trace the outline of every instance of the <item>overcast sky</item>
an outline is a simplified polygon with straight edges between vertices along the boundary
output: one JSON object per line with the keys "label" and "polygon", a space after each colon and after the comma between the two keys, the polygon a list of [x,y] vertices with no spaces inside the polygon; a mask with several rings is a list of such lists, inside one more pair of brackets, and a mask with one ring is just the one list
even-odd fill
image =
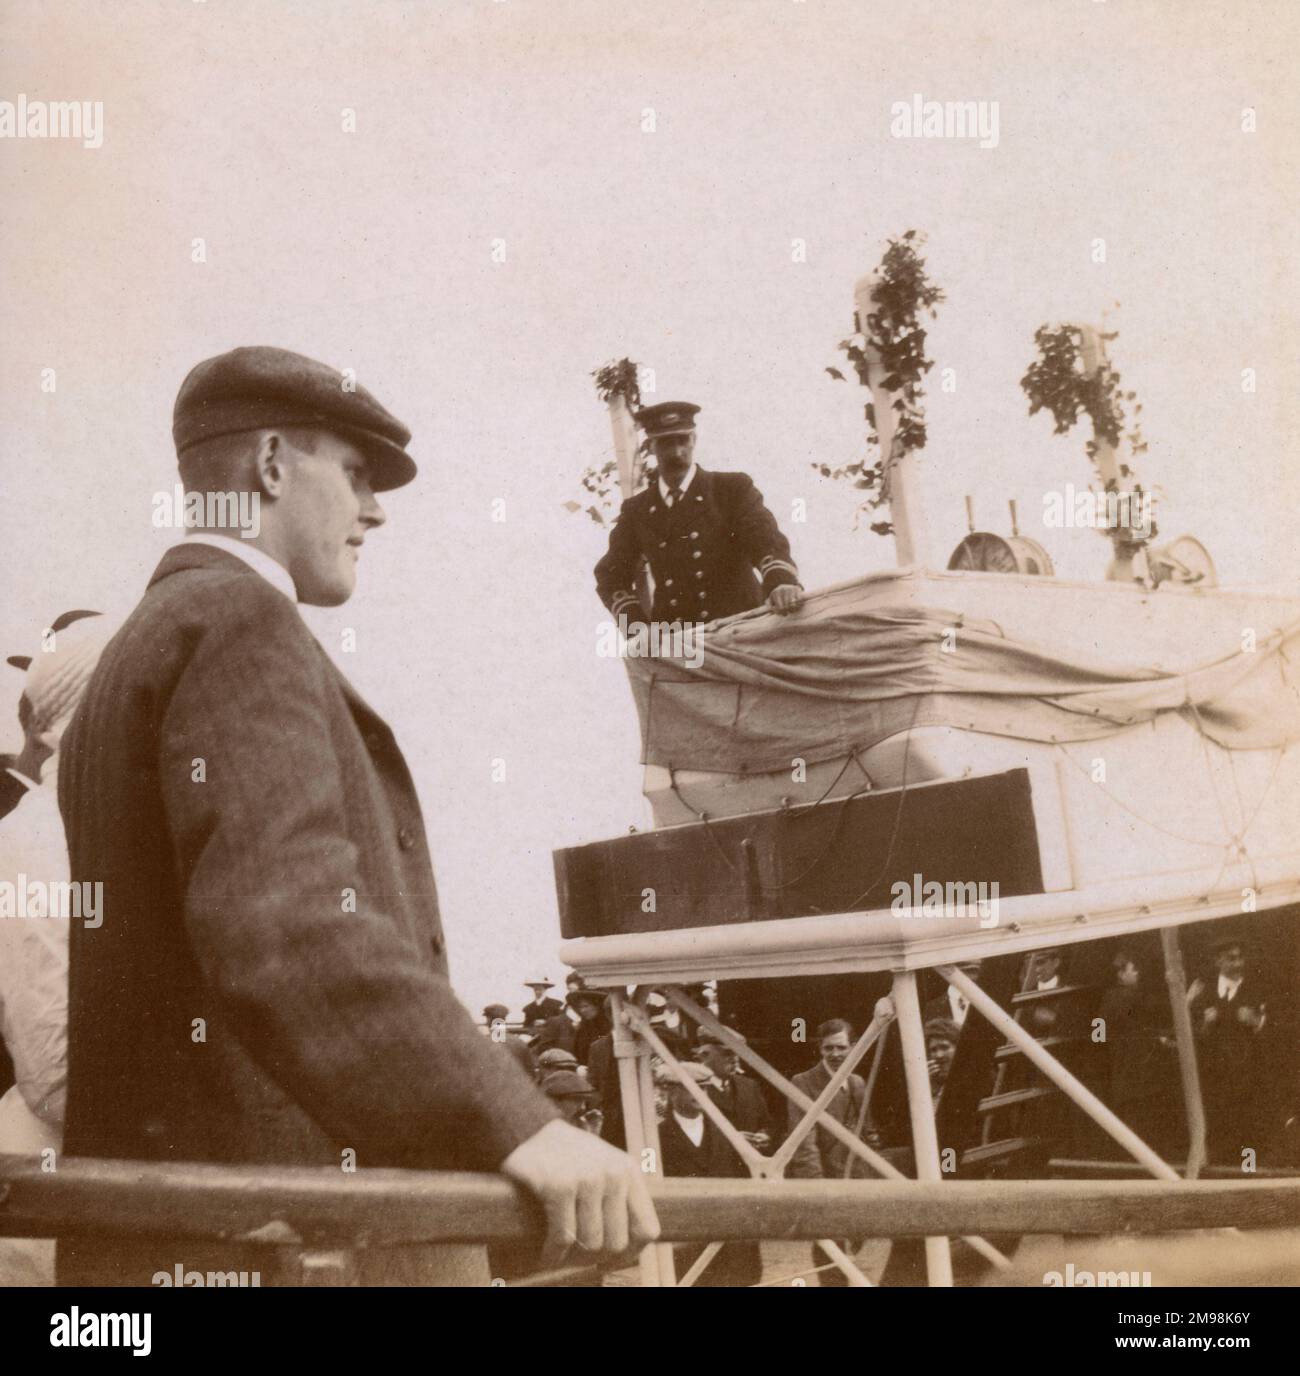
{"label": "overcast sky", "polygon": [[[925,489],[940,562],[965,531],[963,495],[974,494],[981,526],[1005,531],[1008,497],[1067,577],[1100,578],[1110,547],[1098,534],[1041,529],[1043,491],[1090,480],[1082,434],[1055,438],[1044,415],[1029,419],[1019,385],[1041,322],[1103,319],[1121,332],[1112,357],[1146,407],[1142,479],[1163,489],[1161,536],[1194,531],[1212,551],[1224,582],[1295,586],[1300,575],[1294,191],[1300,130],[1293,68],[1300,12],[1287,0],[1037,0],[883,4],[828,0],[545,0],[37,3],[9,0],[0,12],[0,99],[103,101],[103,144],[0,139],[1,342],[5,570],[0,648],[25,651],[56,612],[74,605],[129,611],[172,533],[151,528],[152,495],[175,481],[169,417],[178,383],[197,360],[240,344],[278,344],[348,368],[411,427],[420,480],[385,499],[388,526],[367,542],[352,603],[307,619],[407,750],[426,812],[459,990],[473,1009],[496,997],[518,1008],[536,971],[561,980],[551,849],[645,825],[635,717],[621,664],[595,655],[600,609],[589,576],[605,537],[562,506],[611,445],[589,371],[624,354],[655,370],[655,398],[700,403],[699,462],[752,474],[787,531],[809,588],[893,564],[893,542],[852,528],[853,494],[810,470],[860,455],[863,393],[824,374],[851,322],[853,284],[904,229],[925,230],[930,274],[948,294],[932,332]],[[891,105],[924,99],[998,102],[998,144],[891,137]],[[17,674],[0,700],[15,745]],[[939,368],[955,369],[956,391],[939,392]]]}

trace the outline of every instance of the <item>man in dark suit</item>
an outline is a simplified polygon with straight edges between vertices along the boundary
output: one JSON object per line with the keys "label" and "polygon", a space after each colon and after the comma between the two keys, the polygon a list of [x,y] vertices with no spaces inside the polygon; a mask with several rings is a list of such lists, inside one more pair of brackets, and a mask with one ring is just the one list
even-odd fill
{"label": "man in dark suit", "polygon": [[595,568],[597,592],[616,621],[624,617],[629,625],[646,621],[646,610],[635,587],[642,564],[648,563],[656,584],[650,619],[657,622],[706,623],[762,605],[765,599],[774,610],[787,614],[799,605],[801,588],[788,543],[748,474],[705,471],[694,463],[696,405],[669,402],[639,411],[637,417],[655,454],[659,474],[648,488],[626,499],[610,536],[609,548]]}
{"label": "man in dark suit", "polygon": [[[336,607],[352,595],[362,543],[386,518],[374,495],[415,477],[405,426],[335,370],[282,349],[239,349],[195,367],[179,390],[173,426],[183,483],[206,510],[205,527],[163,557],[139,605],[106,649],[63,743],[59,783],[73,879],[103,881],[106,914],[98,930],[73,924],[69,1001],[69,1080],[65,1146],[70,1154],[143,1160],[500,1170],[534,1192],[546,1210],[554,1255],[571,1246],[619,1251],[656,1230],[639,1171],[607,1144],[564,1123],[508,1055],[481,1034],[450,988],[431,864],[415,788],[392,732],[339,673],[304,624],[296,602]],[[269,1249],[168,1237],[74,1237],[59,1240],[61,1284],[148,1284],[159,1270],[260,1270],[264,1283],[294,1283],[292,1258],[282,1270]],[[361,1248],[356,1260],[363,1283],[487,1284],[482,1247]],[[205,499],[219,493],[246,494],[260,514],[253,539],[217,525],[235,506]]]}
{"label": "man in dark suit", "polygon": [[[748,1173],[734,1150],[682,1083],[663,1072],[663,1080],[667,1087],[668,1111],[659,1129],[663,1174],[671,1178],[724,1178],[747,1177]],[[757,1284],[763,1272],[760,1245],[752,1241],[726,1242],[695,1282],[696,1287],[741,1287]],[[698,1243],[674,1248],[674,1258],[679,1281],[704,1249]],[[685,1061],[681,1071],[702,1087],[710,1079],[710,1072],[701,1065]]]}
{"label": "man in dark suit", "polygon": [[757,1151],[766,1154],[771,1151],[773,1136],[770,1110],[763,1092],[753,1080],[740,1073],[738,1058],[733,1050],[706,1032],[701,1034],[695,1050],[696,1060],[711,1073],[705,1089],[727,1118]]}
{"label": "man in dark suit", "polygon": [[1252,1149],[1258,1154],[1266,1148],[1269,1131],[1263,1093],[1263,1073],[1268,1069],[1270,1035],[1268,1007],[1258,977],[1247,971],[1244,946],[1239,937],[1223,935],[1210,947],[1217,973],[1209,983],[1197,978],[1188,991],[1189,1012],[1197,1039],[1198,1060],[1207,1131],[1207,1150],[1211,1162],[1240,1165],[1242,1149]]}
{"label": "man in dark suit", "polygon": [[[791,1160],[786,1176],[797,1179],[837,1179],[869,1177],[874,1174],[863,1161],[819,1124],[802,1141]],[[793,1084],[815,1102],[851,1051],[854,1030],[844,1019],[833,1019],[819,1025],[816,1034],[820,1059],[814,1067],[793,1077]],[[858,1136],[865,1138],[874,1128],[866,1104],[866,1083],[860,1076],[852,1073],[823,1111]],[[848,1283],[842,1272],[833,1267],[820,1272],[820,1284],[824,1287],[844,1287]],[[824,1268],[831,1260],[818,1244],[813,1244],[813,1265]],[[804,1111],[789,1103],[789,1132],[803,1119]],[[841,1239],[841,1249],[852,1252],[852,1243]]]}

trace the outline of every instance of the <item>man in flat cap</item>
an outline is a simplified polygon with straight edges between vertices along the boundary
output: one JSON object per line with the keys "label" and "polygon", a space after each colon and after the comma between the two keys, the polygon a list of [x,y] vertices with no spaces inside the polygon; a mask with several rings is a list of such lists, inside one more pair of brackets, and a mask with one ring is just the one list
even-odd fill
{"label": "man in flat cap", "polygon": [[[689,1061],[680,1063],[680,1079],[664,1065],[655,1076],[667,1090],[668,1109],[659,1128],[662,1174],[679,1178],[747,1178],[748,1171],[733,1148],[704,1112],[683,1081],[688,1079],[705,1092],[712,1075],[706,1066]],[[763,1263],[759,1243],[750,1241],[725,1242],[694,1283],[701,1288],[745,1287],[757,1284],[762,1278]],[[674,1247],[674,1260],[679,1278],[694,1265],[704,1250],[704,1244],[695,1243]]]}
{"label": "man in flat cap", "polygon": [[640,411],[636,415],[657,460],[658,476],[648,488],[626,499],[610,535],[609,548],[595,568],[597,593],[616,621],[624,617],[629,625],[646,621],[647,612],[636,589],[637,572],[647,562],[655,582],[650,621],[702,625],[768,603],[776,612],[787,613],[799,606],[801,587],[788,543],[748,474],[715,472],[698,467],[694,459],[697,405],[670,401]]}
{"label": "man in flat cap", "polygon": [[[500,1170],[533,1192],[545,1208],[552,1256],[575,1243],[587,1251],[621,1251],[654,1235],[657,1224],[640,1176],[626,1156],[563,1122],[525,1074],[477,1028],[448,985],[443,936],[419,801],[392,732],[334,667],[300,618],[297,603],[338,606],[352,595],[363,543],[386,519],[375,495],[413,479],[408,430],[368,393],[323,364],[276,348],[242,348],[197,365],[179,389],[172,429],[187,492],[250,495],[260,507],[257,533],[201,528],[165,554],[136,609],[107,647],[64,740],[58,786],[74,879],[103,881],[104,919],[96,931],[77,926],[72,937],[66,1150],[75,1155],[164,1161]],[[290,1249],[170,1237],[63,1237],[58,1248],[61,1284],[148,1284],[157,1272],[259,1270],[265,1284],[299,1282]],[[487,1284],[483,1248],[411,1246],[359,1249],[354,1261],[363,1284]]]}
{"label": "man in flat cap", "polygon": [[575,1070],[559,1069],[545,1074],[540,1081],[540,1087],[543,1093],[554,1102],[565,1121],[581,1127],[587,1131],[599,1134],[601,1125],[598,1109],[593,1114],[592,1103],[595,1092],[588,1080]]}

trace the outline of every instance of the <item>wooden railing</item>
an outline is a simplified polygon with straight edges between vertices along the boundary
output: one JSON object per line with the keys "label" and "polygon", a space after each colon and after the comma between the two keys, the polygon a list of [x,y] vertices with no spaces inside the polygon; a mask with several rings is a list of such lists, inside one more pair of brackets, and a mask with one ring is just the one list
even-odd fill
{"label": "wooden railing", "polygon": [[[268,1241],[280,1246],[343,1247],[362,1235],[370,1247],[405,1243],[516,1240],[541,1236],[541,1214],[525,1193],[499,1175],[381,1170],[345,1173],[336,1168],[192,1165],[65,1158],[45,1171],[40,1158],[0,1155],[0,1236],[50,1237],[63,1232]],[[665,1241],[697,1241],[1056,1233],[1097,1235],[1221,1228],[1259,1229],[1300,1226],[1300,1178],[1181,1181],[835,1181],[655,1180],[652,1189]]]}

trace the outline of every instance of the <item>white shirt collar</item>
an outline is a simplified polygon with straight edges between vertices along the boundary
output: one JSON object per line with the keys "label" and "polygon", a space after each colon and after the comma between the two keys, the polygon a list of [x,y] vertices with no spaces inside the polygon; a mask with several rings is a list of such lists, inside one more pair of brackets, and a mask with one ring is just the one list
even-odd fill
{"label": "white shirt collar", "polygon": [[185,537],[187,543],[197,543],[211,546],[231,554],[240,559],[293,602],[297,604],[298,600],[295,585],[287,570],[264,551],[240,537],[233,537],[219,532],[191,531]]}
{"label": "white shirt collar", "polygon": [[[697,464],[693,460],[680,485],[680,494],[684,496],[695,476],[697,469]],[[668,498],[668,487],[661,474],[658,481],[659,494],[666,503]]]}
{"label": "white shirt collar", "polygon": [[1060,983],[1060,977],[1058,973],[1049,979],[1040,979],[1037,983],[1036,987],[1037,991],[1042,991],[1053,990],[1059,987]]}
{"label": "white shirt collar", "polygon": [[697,1148],[702,1146],[704,1131],[704,1118],[703,1114],[698,1115],[693,1118],[687,1117],[673,1110],[673,1115],[682,1131],[692,1142]]}
{"label": "white shirt collar", "polygon": [[1240,977],[1235,980],[1229,979],[1226,975],[1220,974],[1218,984],[1218,996],[1231,1001],[1236,995],[1245,976]]}

